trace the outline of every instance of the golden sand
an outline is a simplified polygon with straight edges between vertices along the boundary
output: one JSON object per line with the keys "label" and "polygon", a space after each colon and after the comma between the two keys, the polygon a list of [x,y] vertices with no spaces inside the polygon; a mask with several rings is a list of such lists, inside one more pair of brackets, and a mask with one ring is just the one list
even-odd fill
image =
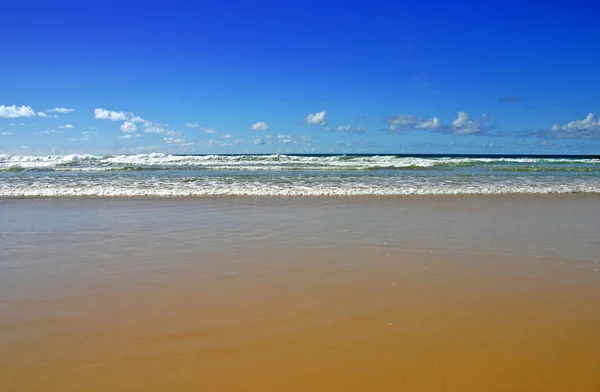
{"label": "golden sand", "polygon": [[599,391],[600,381],[600,244],[593,234],[598,227],[597,198],[484,198],[333,201],[329,200],[132,201],[12,201],[0,205],[3,228],[2,238],[0,269],[0,391]]}

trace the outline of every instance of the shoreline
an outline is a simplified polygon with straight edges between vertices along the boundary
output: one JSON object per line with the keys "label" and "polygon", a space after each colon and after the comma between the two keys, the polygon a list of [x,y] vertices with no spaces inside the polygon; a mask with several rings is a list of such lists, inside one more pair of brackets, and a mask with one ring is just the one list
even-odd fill
{"label": "shoreline", "polygon": [[354,199],[358,200],[363,199],[433,199],[437,198],[444,199],[475,198],[550,198],[554,197],[559,198],[577,197],[586,198],[600,198],[600,192],[547,192],[533,193],[529,192],[517,193],[505,192],[507,193],[459,193],[437,194],[350,194],[296,195],[253,195],[247,194],[237,195],[233,194],[229,195],[223,194],[199,195],[170,195],[166,196],[156,195],[149,195],[115,196],[105,195],[97,196],[93,195],[71,196],[0,196],[0,201],[5,200],[91,200],[99,199],[116,200],[196,200],[219,199],[268,199],[299,200],[304,199],[309,200],[322,199],[337,200]]}

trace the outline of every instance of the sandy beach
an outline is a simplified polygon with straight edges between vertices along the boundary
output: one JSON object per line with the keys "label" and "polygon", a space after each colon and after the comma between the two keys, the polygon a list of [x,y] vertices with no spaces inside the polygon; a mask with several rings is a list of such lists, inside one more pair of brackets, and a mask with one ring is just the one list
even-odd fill
{"label": "sandy beach", "polygon": [[599,391],[600,381],[600,195],[515,195],[499,196],[316,197],[293,198],[261,197],[149,199],[0,199],[0,391],[532,391]]}

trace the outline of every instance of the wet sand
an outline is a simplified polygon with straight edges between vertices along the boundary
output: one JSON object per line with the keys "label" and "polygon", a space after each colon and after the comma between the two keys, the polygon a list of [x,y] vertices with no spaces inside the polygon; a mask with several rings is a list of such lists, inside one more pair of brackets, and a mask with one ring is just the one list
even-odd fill
{"label": "wet sand", "polygon": [[541,196],[346,198],[76,199],[0,200],[0,391],[578,391],[600,391],[600,197],[588,195]]}

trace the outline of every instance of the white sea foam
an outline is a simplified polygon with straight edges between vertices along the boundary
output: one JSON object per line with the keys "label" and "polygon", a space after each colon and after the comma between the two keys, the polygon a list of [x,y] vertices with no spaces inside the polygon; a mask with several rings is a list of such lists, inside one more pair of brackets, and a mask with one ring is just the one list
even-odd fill
{"label": "white sea foam", "polygon": [[435,158],[384,156],[330,156],[244,155],[229,156],[215,155],[171,155],[159,153],[126,155],[70,155],[64,156],[52,155],[46,156],[0,155],[0,170],[29,169],[44,169],[84,171],[118,170],[124,168],[173,169],[182,168],[251,170],[320,169],[344,169],[355,170],[381,168],[399,168],[416,167],[427,168],[441,166],[454,166],[488,164],[517,164],[521,163],[537,164],[541,163],[552,164],[562,164],[560,163],[599,165],[600,160],[592,159],[572,159],[556,158],[552,159],[536,158]]}
{"label": "white sea foam", "polygon": [[115,182],[100,184],[89,183],[61,184],[51,184],[37,183],[25,186],[14,186],[0,185],[0,197],[169,197],[214,196],[312,196],[397,195],[455,195],[478,194],[531,194],[576,193],[600,193],[600,184],[576,183],[572,184],[524,183],[437,184],[415,184],[402,186],[394,185],[358,183],[324,184],[294,183],[290,184],[278,183],[234,182],[221,181],[205,182],[199,185],[192,183],[169,183],[160,181],[153,185],[149,183],[123,183]]}
{"label": "white sea foam", "polygon": [[[227,156],[170,155],[169,154],[116,155],[20,156],[0,155],[0,197],[74,197],[78,196],[119,197],[141,196],[162,197],[193,196],[271,196],[366,195],[413,195],[564,193],[600,193],[600,177],[594,173],[600,171],[600,159],[542,158],[484,158],[369,156],[295,156],[277,155],[255,156],[249,155]],[[412,172],[403,170],[369,171],[371,169],[425,169]],[[210,173],[196,170],[218,170]]]}

